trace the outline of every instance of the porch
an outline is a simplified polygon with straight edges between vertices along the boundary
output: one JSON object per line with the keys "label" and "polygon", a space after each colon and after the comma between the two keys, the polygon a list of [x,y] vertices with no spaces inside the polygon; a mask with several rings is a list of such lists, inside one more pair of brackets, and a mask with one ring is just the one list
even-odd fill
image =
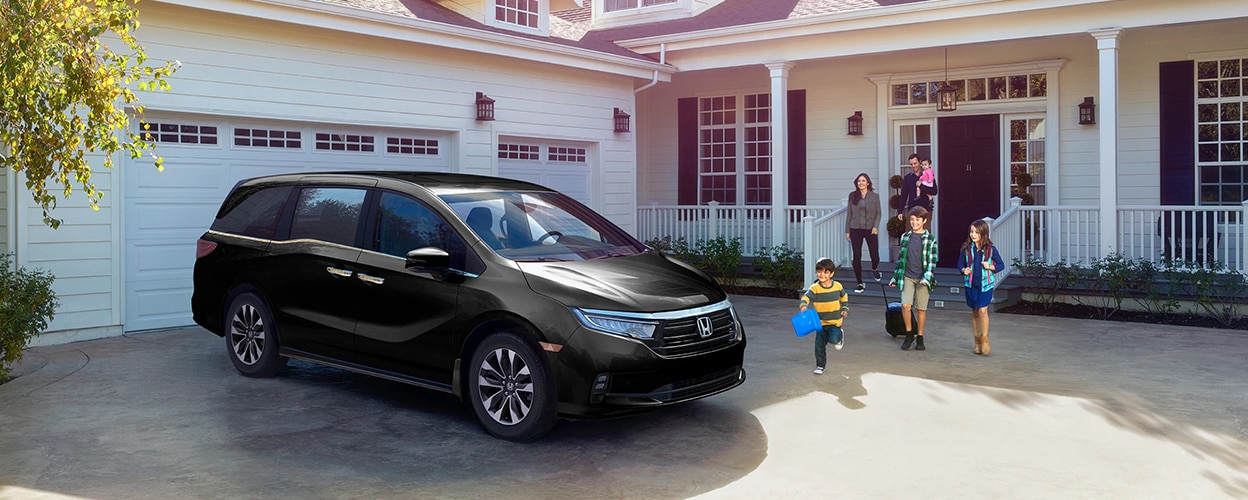
{"label": "porch", "polygon": [[[1120,206],[1116,209],[1117,221],[1116,241],[1102,245],[1100,209],[1097,205],[1023,206],[1020,199],[1012,198],[1008,209],[995,219],[990,218],[991,238],[1006,262],[1005,277],[1014,271],[1013,260],[1029,261],[1087,263],[1115,251],[1128,259],[1145,259],[1159,263],[1169,258],[1203,266],[1219,263],[1228,269],[1248,274],[1248,202],[1235,206]],[[723,206],[713,202],[703,206],[663,206],[655,204],[639,208],[637,237],[643,241],[668,236],[674,239],[683,238],[691,245],[699,241],[718,238],[740,239],[744,256],[753,256],[763,247],[773,247],[772,211],[770,207]],[[829,257],[839,264],[848,264],[852,254],[844,235],[846,207],[842,206],[791,206],[786,208],[779,223],[784,226],[785,246],[801,251],[805,261],[805,283],[813,281],[813,261],[820,257]],[[887,235],[881,241],[881,257],[887,261]],[[961,245],[959,241],[941,244]]]}

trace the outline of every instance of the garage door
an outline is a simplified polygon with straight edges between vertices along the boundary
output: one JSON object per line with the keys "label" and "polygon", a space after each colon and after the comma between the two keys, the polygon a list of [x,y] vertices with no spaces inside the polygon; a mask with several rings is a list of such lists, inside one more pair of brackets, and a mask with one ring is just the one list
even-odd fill
{"label": "garage door", "polygon": [[345,128],[318,124],[267,122],[163,116],[148,113],[149,132],[157,143],[157,153],[165,158],[165,171],[157,172],[147,160],[128,162],[124,169],[125,331],[133,331],[191,325],[190,301],[196,240],[208,228],[224,196],[240,179],[271,174],[341,170],[410,169],[448,171],[447,138],[417,131]]}
{"label": "garage door", "polygon": [[498,176],[536,183],[564,193],[591,207],[590,170],[588,160],[588,147],[583,145],[500,139],[498,157]]}

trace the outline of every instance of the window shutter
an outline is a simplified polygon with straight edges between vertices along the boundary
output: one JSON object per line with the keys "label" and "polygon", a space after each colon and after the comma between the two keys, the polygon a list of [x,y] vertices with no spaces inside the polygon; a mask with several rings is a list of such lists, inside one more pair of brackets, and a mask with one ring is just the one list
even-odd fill
{"label": "window shutter", "polygon": [[698,101],[696,97],[678,99],[678,137],[677,176],[678,190],[677,197],[679,205],[698,205]]}
{"label": "window shutter", "polygon": [[1159,66],[1160,85],[1159,106],[1160,134],[1160,201],[1162,205],[1195,205],[1195,102],[1194,61],[1163,62]]}
{"label": "window shutter", "polygon": [[806,142],[806,90],[788,90],[788,140],[787,144],[789,160],[787,171],[788,191],[788,205],[806,205],[806,165],[807,161]]}

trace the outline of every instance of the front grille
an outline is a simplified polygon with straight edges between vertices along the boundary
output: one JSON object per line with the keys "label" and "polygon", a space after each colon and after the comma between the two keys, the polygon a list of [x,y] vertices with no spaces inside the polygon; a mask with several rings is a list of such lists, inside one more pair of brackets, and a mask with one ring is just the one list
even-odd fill
{"label": "front grille", "polygon": [[732,368],[700,377],[671,383],[652,391],[648,396],[656,401],[665,402],[680,401],[705,396],[726,390],[740,383],[742,378],[741,367],[737,366]]}
{"label": "front grille", "polygon": [[[684,357],[714,351],[732,344],[738,336],[736,326],[731,309],[725,308],[701,315],[665,320],[661,326],[661,331],[655,336],[659,344],[652,349],[658,354],[667,357]],[[711,335],[703,337],[698,324],[699,317],[709,318],[711,325]]]}

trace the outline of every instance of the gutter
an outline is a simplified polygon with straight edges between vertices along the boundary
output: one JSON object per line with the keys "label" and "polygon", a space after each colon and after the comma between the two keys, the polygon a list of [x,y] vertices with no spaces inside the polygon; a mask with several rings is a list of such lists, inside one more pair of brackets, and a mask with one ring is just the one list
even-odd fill
{"label": "gutter", "polygon": [[[659,72],[656,68],[653,73],[653,76],[650,82],[638,88],[634,89],[635,94],[639,93],[657,84],[659,76]],[[660,52],[659,65],[665,65],[666,47],[666,43],[660,43]]]}

